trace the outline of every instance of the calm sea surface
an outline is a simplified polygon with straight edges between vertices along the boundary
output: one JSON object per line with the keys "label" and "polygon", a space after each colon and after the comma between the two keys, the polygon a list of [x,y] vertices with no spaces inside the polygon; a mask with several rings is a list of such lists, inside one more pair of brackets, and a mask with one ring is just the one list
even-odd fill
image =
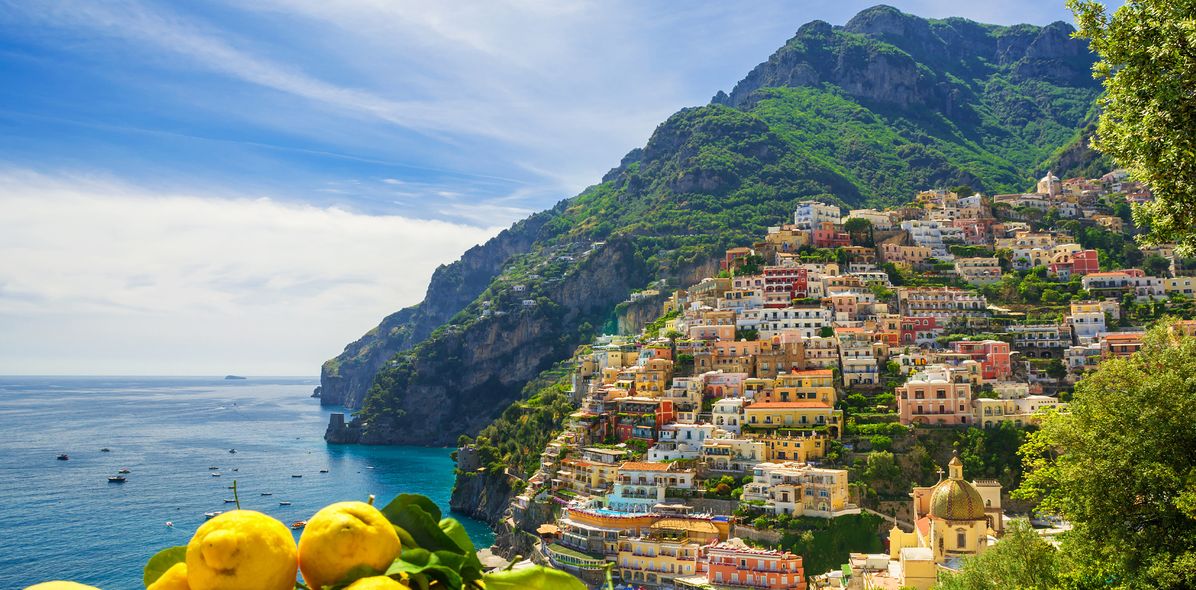
{"label": "calm sea surface", "polygon": [[[321,439],[331,411],[309,397],[316,379],[260,378],[239,381],[205,378],[122,378],[0,377],[0,589],[17,589],[47,579],[69,579],[111,590],[140,589],[143,563],[160,548],[186,544],[208,511],[231,509],[231,484],[236,480],[242,508],[262,511],[288,523],[309,518],[316,510],[336,500],[364,500],[373,493],[381,504],[400,492],[425,494],[446,509],[454,480],[449,448],[329,446]],[[479,547],[491,544],[493,535],[484,524],[458,516]],[[107,478],[128,467],[127,483],[108,483]],[[56,461],[58,453],[68,453],[69,461]]]}

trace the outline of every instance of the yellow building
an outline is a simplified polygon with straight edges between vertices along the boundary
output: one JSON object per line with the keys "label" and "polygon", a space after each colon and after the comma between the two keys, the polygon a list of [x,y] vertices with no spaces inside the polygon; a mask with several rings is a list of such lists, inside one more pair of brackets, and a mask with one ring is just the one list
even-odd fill
{"label": "yellow building", "polygon": [[673,363],[670,359],[655,358],[647,361],[644,366],[636,367],[633,373],[635,390],[637,396],[656,398],[661,397],[665,390],[669,385],[672,377]]}
{"label": "yellow building", "polygon": [[803,463],[824,458],[828,438],[822,434],[803,434],[791,435],[774,432],[751,435],[751,437],[765,444],[766,452],[766,461],[777,462],[794,461]]}
{"label": "yellow building", "polygon": [[701,547],[726,538],[726,534],[721,532],[710,520],[683,518],[663,518],[651,525],[646,535],[635,537],[621,537],[618,542],[617,568],[622,581],[627,584],[643,584],[652,586],[671,585],[674,578],[681,576],[691,576],[697,574]]}
{"label": "yellow building", "polygon": [[771,393],[766,395],[762,401],[817,401],[827,406],[832,406],[837,402],[833,371],[828,369],[800,371],[779,374],[775,379]]}
{"label": "yellow building", "polygon": [[839,438],[843,427],[843,412],[820,401],[791,401],[789,402],[756,402],[746,407],[744,411],[746,426],[760,430],[806,430],[825,431],[831,438]]}
{"label": "yellow building", "polygon": [[582,494],[592,494],[605,493],[618,479],[619,464],[610,464],[583,459],[568,458],[561,460],[561,466],[553,483],[557,489],[563,488]]}

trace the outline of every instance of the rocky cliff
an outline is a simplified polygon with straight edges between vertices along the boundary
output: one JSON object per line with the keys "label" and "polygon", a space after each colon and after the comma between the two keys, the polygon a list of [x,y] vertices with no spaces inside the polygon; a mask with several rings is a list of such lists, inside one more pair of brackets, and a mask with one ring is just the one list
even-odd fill
{"label": "rocky cliff", "polygon": [[423,301],[384,318],[378,326],[346,347],[340,355],[324,363],[321,369],[320,399],[322,405],[360,408],[363,398],[379,368],[396,354],[424,340],[434,329],[447,321],[480,294],[513,256],[527,252],[539,236],[540,229],[553,214],[549,211],[534,215],[518,223],[481,245],[471,248],[457,261],[440,267],[434,272]]}

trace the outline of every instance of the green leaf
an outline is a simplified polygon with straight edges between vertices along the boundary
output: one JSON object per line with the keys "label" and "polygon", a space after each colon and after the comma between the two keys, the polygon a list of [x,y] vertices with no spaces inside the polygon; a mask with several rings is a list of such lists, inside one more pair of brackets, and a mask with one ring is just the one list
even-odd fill
{"label": "green leaf", "polygon": [[[455,540],[447,535],[438,525],[438,520],[422,506],[422,502],[399,502],[405,497],[412,497],[409,495],[404,495],[394,501],[383,510],[383,514],[395,525],[405,530],[409,535],[414,543],[414,547],[433,551],[450,550],[460,553],[464,552]],[[434,514],[440,514],[438,508]],[[418,497],[426,501],[426,498]]]}
{"label": "green leaf", "polygon": [[396,497],[382,509],[382,513],[389,519],[392,512],[396,513],[401,511],[407,506],[414,505],[420,507],[437,521],[442,517],[439,507],[427,497],[416,494],[401,494]]}
{"label": "green leaf", "polygon": [[152,584],[171,567],[178,563],[185,563],[186,557],[186,546],[175,546],[160,551],[149,560],[144,568],[143,577],[144,584],[147,588]]}
{"label": "green leaf", "polygon": [[[399,559],[395,560],[387,570],[385,575],[408,574],[414,582],[422,578],[436,580],[448,588],[460,588],[462,584],[462,578],[452,563],[440,560],[445,552],[435,553],[419,548],[403,551]],[[457,560],[461,559],[459,555],[448,553]]]}
{"label": "green leaf", "polygon": [[586,585],[573,576],[565,572],[541,566],[534,566],[521,569],[486,574],[483,578],[487,590],[587,590]]}
{"label": "green leaf", "polygon": [[455,519],[451,518],[445,518],[440,520],[439,527],[448,536],[455,541],[460,548],[467,552],[474,551],[474,546],[465,529],[461,523]]}

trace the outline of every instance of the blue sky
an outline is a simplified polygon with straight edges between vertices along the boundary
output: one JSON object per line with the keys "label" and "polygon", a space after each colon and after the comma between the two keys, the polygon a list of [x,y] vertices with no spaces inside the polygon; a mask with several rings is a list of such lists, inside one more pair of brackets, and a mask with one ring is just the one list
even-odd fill
{"label": "blue sky", "polygon": [[[675,2],[514,0],[452,3],[375,0],[282,0],[189,2],[0,1],[0,198],[0,334],[0,373],[307,374],[387,313],[420,300],[431,271],[512,222],[580,191],[646,139],[657,124],[681,107],[703,104],[718,90],[727,90],[806,22],[818,18],[840,25],[871,2],[827,1],[679,3]],[[890,4],[926,17],[962,16],[999,24],[1071,20],[1062,3],[1027,0],[977,3],[924,0]]]}

